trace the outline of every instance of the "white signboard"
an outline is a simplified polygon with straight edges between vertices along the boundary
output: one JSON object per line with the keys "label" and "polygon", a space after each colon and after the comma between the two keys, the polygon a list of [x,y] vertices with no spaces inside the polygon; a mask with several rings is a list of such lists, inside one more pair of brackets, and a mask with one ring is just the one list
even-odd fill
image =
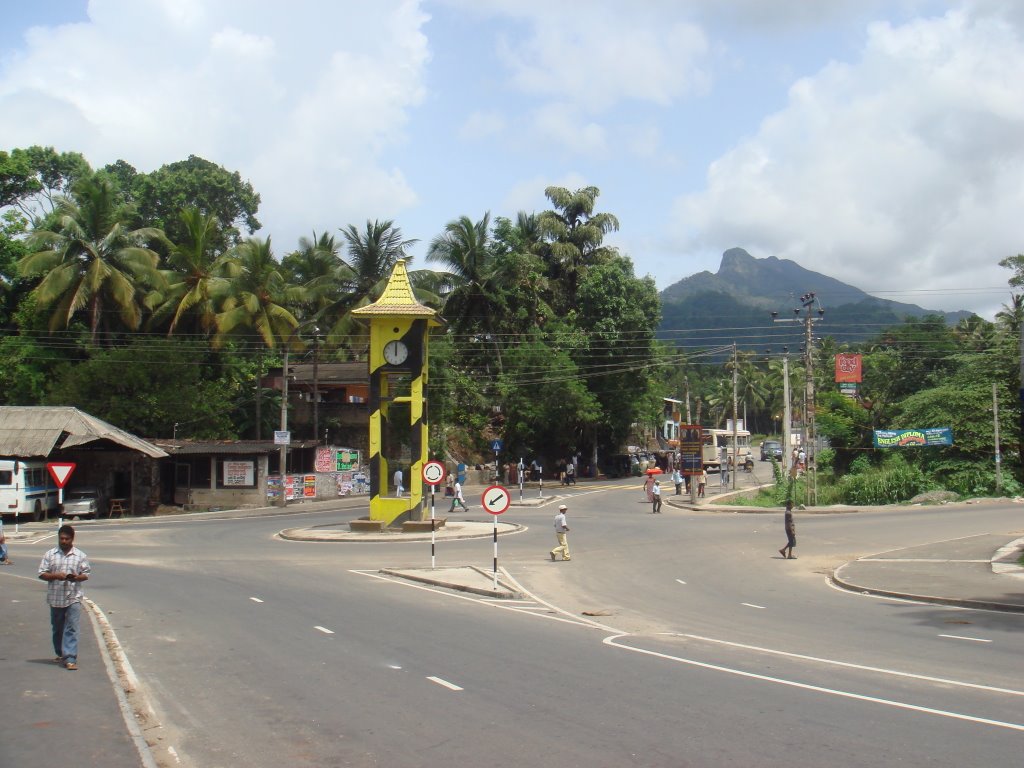
{"label": "white signboard", "polygon": [[274,445],[290,445],[290,431],[274,431]]}
{"label": "white signboard", "polygon": [[255,485],[254,462],[248,461],[225,461],[223,464],[223,485],[227,487],[241,486],[250,487]]}

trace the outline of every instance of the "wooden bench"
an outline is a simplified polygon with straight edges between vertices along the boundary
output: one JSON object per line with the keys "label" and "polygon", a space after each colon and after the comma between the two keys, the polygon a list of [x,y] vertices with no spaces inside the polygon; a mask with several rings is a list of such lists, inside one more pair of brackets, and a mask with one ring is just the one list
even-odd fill
{"label": "wooden bench", "polygon": [[402,533],[428,532],[439,529],[445,526],[446,522],[446,518],[435,518],[432,522],[430,519],[424,520],[407,520],[402,523]]}
{"label": "wooden bench", "polygon": [[384,521],[364,518],[360,519],[349,521],[349,527],[351,532],[382,532],[384,529]]}

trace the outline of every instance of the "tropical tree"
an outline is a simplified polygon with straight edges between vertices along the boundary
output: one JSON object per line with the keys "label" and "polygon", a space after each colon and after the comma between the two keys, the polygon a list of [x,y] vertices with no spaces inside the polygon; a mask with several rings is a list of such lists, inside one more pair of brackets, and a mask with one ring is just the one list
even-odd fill
{"label": "tropical tree", "polygon": [[133,214],[131,207],[119,203],[116,187],[108,179],[94,174],[77,182],[69,198],[58,198],[55,210],[29,236],[27,246],[30,252],[17,263],[22,276],[44,275],[33,292],[39,308],[50,309],[50,331],[67,328],[73,317],[84,310],[88,314],[92,345],[97,345],[101,329],[110,329],[110,312],[115,312],[125,327],[132,330],[139,329],[142,317],[141,298],[146,287],[162,287],[163,278],[158,269],[158,256],[146,243],[162,239],[164,233],[154,228],[129,229]]}
{"label": "tropical tree", "polygon": [[481,338],[494,353],[498,373],[502,370],[501,358],[502,348],[497,326],[504,315],[504,298],[505,276],[500,270],[500,264],[494,253],[490,230],[490,212],[476,223],[465,216],[447,223],[444,232],[432,241],[427,253],[427,260],[442,264],[445,269],[444,279],[450,289],[445,298],[443,313],[454,332],[469,334],[475,338]]}
{"label": "tropical tree", "polygon": [[270,239],[249,238],[233,250],[231,267],[235,275],[230,282],[230,289],[221,306],[222,310],[216,317],[217,331],[213,340],[215,346],[222,346],[227,339],[241,332],[252,331],[267,348],[273,349],[281,342],[289,341],[299,323],[290,308],[305,299],[305,291],[300,287],[290,285],[283,275],[280,264],[273,255]]}
{"label": "tropical tree", "polygon": [[995,314],[996,325],[1005,332],[1015,338],[1020,338],[1022,325],[1024,327],[1024,294],[1012,293],[1010,299],[1010,304],[1002,304],[1002,309]]}
{"label": "tropical tree", "polygon": [[232,263],[228,253],[218,251],[218,244],[222,242],[217,219],[194,208],[187,208],[180,216],[184,238],[182,242],[171,244],[168,260],[170,269],[164,272],[167,288],[154,293],[146,299],[148,304],[155,307],[154,322],[158,323],[170,316],[168,335],[173,335],[186,318],[193,317],[198,330],[208,338],[216,329],[217,302],[228,289]]}
{"label": "tropical tree", "polygon": [[551,202],[555,209],[541,213],[538,219],[539,229],[547,244],[544,253],[553,277],[561,281],[564,289],[564,300],[558,304],[563,308],[576,306],[577,287],[583,275],[589,267],[607,261],[616,253],[615,249],[603,245],[604,236],[619,229],[618,219],[612,214],[594,212],[596,198],[601,194],[597,187],[586,187],[573,192],[561,187],[551,186],[545,189],[545,195]]}
{"label": "tropical tree", "polygon": [[212,244],[217,250],[224,250],[241,242],[243,229],[250,235],[262,227],[256,216],[261,200],[249,182],[242,180],[238,172],[230,172],[221,166],[192,154],[186,160],[165,165],[149,174],[134,173],[134,168],[122,161],[106,168],[108,172],[131,185],[130,193],[143,223],[162,228],[173,242],[184,241],[187,235],[181,227],[180,211],[193,206],[205,214],[215,217],[219,225],[217,232],[221,240]]}

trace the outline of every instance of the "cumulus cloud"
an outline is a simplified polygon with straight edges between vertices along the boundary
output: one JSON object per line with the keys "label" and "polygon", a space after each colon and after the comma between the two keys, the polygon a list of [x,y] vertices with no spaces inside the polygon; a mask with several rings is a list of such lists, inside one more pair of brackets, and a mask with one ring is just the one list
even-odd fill
{"label": "cumulus cloud", "polygon": [[44,144],[82,152],[96,167],[122,157],[144,172],[197,153],[247,177],[263,197],[263,207],[294,227],[274,229],[275,240],[289,246],[314,223],[323,230],[368,217],[392,216],[417,198],[401,171],[385,162],[385,150],[403,143],[408,114],[424,97],[423,72],[430,56],[422,29],[427,18],[412,0],[318,4],[315,19],[275,0],[220,0],[216,3],[173,0],[90,0],[88,22],[31,30],[19,55],[6,59],[0,73],[0,131],[6,147]]}
{"label": "cumulus cloud", "polygon": [[[901,291],[1004,285],[1008,274],[995,264],[1001,258],[1020,249],[1020,212],[1024,207],[1024,191],[1019,182],[1024,166],[1024,44],[1012,26],[996,17],[976,17],[953,11],[939,18],[919,19],[897,27],[883,22],[870,26],[860,59],[852,64],[834,63],[792,85],[786,107],[764,120],[755,134],[709,166],[705,191],[680,197],[674,206],[675,225],[691,251],[719,250],[739,243],[758,255],[779,255],[861,287]],[[956,308],[960,298],[947,294],[944,308]]]}

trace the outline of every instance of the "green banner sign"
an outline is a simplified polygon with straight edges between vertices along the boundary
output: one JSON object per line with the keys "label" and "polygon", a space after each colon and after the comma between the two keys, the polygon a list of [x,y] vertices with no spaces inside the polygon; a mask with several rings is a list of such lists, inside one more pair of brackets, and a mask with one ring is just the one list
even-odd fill
{"label": "green banner sign", "polygon": [[876,448],[913,447],[918,446],[949,446],[953,444],[952,428],[946,427],[938,428],[909,429],[895,430],[874,430],[874,444]]}

